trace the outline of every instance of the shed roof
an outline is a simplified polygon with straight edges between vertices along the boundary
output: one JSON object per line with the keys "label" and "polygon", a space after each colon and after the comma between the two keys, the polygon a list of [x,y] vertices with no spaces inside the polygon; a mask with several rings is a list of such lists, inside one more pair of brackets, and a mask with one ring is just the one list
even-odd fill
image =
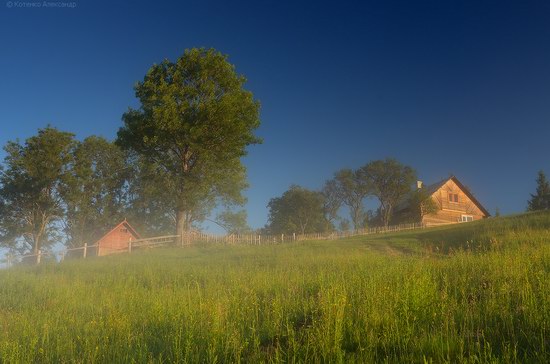
{"label": "shed roof", "polygon": [[123,225],[127,228],[129,232],[130,232],[138,239],[140,239],[140,236],[136,231],[129,223],[125,218],[124,220],[117,225],[112,229],[101,237],[96,243],[97,244],[98,244],[106,237]]}

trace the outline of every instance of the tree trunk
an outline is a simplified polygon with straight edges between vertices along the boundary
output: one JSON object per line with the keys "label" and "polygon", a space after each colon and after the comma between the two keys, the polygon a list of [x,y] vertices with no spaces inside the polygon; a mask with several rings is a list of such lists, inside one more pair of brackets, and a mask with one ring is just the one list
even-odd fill
{"label": "tree trunk", "polygon": [[45,236],[47,226],[50,219],[49,218],[46,214],[47,213],[42,212],[40,218],[40,225],[38,231],[34,234],[33,239],[34,246],[33,249],[33,254],[36,255],[36,262],[38,265],[40,259],[38,255],[42,247],[43,240]]}
{"label": "tree trunk", "polygon": [[36,257],[35,258],[35,263],[38,264],[40,263],[40,258],[38,255],[40,251],[41,247],[41,242],[42,238],[41,234],[39,234],[35,236],[34,244],[33,253]]}
{"label": "tree trunk", "polygon": [[352,220],[354,227],[354,231],[356,231],[360,229],[361,227],[362,211],[361,207],[363,206],[356,206],[352,208]]}
{"label": "tree trunk", "polygon": [[180,244],[183,240],[184,236],[187,231],[188,228],[187,223],[187,215],[185,211],[183,210],[178,210],[176,213],[176,233],[180,238]]}
{"label": "tree trunk", "polygon": [[387,228],[389,226],[390,218],[391,220],[392,210],[392,206],[388,206],[383,210],[383,214],[384,226]]}

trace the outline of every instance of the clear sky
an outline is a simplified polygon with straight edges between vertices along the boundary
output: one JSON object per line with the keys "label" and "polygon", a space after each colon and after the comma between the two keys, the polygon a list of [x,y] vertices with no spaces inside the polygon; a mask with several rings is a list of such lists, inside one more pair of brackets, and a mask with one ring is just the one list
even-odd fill
{"label": "clear sky", "polygon": [[358,167],[371,160],[392,156],[414,167],[423,181],[429,184],[454,173],[493,214],[497,206],[503,214],[524,211],[529,194],[534,191],[537,170],[550,170],[550,4],[547,0],[489,1],[423,1],[299,2],[271,1],[120,1],[80,0],[71,8],[45,7],[41,0],[31,7],[32,1],[1,1],[0,11],[0,143],[29,136],[48,123],[76,134],[79,139],[95,133],[113,140],[126,108],[137,105],[132,88],[136,81],[141,80],[150,66],[166,58],[174,60],[190,47],[213,47],[226,54],[248,80],[247,87],[262,104],[259,134],[265,141],[263,145],[251,147],[245,162],[249,172],[248,208],[250,226],[261,227],[266,223],[268,199],[283,193],[292,183],[316,189],[339,168]]}

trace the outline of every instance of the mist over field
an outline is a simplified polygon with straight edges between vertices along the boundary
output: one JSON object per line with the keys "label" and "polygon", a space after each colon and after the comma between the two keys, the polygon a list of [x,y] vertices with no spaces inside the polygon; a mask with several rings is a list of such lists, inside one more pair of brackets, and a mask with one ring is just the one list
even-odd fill
{"label": "mist over field", "polygon": [[341,240],[267,244],[257,246],[206,244],[183,248],[160,248],[121,255],[45,264],[38,267],[17,267],[0,273],[0,324],[4,329],[0,334],[0,356],[4,362],[332,362],[547,362],[550,358],[549,302],[550,254],[550,214],[540,213],[427,230],[354,237]]}

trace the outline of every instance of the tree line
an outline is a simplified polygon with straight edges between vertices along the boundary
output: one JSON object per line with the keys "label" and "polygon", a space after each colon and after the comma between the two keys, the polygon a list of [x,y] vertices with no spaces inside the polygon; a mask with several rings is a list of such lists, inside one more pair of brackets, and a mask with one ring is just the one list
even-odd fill
{"label": "tree line", "polygon": [[185,51],[174,63],[168,60],[152,66],[134,89],[140,107],[122,114],[123,124],[114,143],[95,135],[78,142],[74,134],[48,126],[24,141],[9,141],[4,148],[6,155],[0,169],[0,242],[3,246],[22,252],[36,252],[60,241],[71,247],[93,242],[125,216],[145,235],[172,233],[182,234],[208,218],[216,206],[226,209],[214,220],[229,230],[246,222],[246,212],[237,209],[246,202],[242,192],[247,186],[246,170],[241,161],[249,146],[262,142],[254,133],[259,126],[259,103],[244,86],[246,81],[224,55],[214,49],[194,48]]}
{"label": "tree line", "polygon": [[[318,191],[310,190],[301,186],[293,185],[279,197],[272,198],[268,204],[268,222],[263,230],[270,234],[320,233],[338,230],[355,230],[372,226],[387,226],[391,223],[420,222],[425,215],[437,212],[438,206],[424,188],[415,188],[416,174],[414,169],[394,159],[372,161],[357,169],[343,169],[336,172],[332,178],[326,181],[322,189]],[[543,171],[538,171],[536,191],[528,201],[527,211],[550,210],[550,183]],[[378,200],[379,206],[375,211],[365,210],[365,200],[371,196]],[[395,209],[398,203],[407,203],[407,211],[396,216]],[[341,216],[342,206],[347,209],[348,217]],[[495,216],[500,216],[498,209]]]}
{"label": "tree line", "polygon": [[[432,199],[426,193],[424,189],[417,189],[413,188],[417,179],[416,171],[411,167],[403,164],[392,158],[382,160],[372,161],[357,169],[343,169],[335,172],[333,177],[326,181],[322,189],[318,191],[314,191],[295,185],[291,186],[282,196],[271,199],[268,205],[269,213],[268,223],[265,228],[267,232],[275,234],[284,233],[315,233],[332,231],[336,229],[345,230],[365,228],[370,225],[387,226],[394,220],[396,205],[405,201],[408,205],[407,214],[400,216],[401,222],[419,222],[424,215],[435,211],[437,207]],[[366,211],[365,206],[365,200],[370,197],[376,198],[380,204],[376,211]],[[342,207],[346,208],[349,213],[349,219],[341,216],[340,212]]]}

